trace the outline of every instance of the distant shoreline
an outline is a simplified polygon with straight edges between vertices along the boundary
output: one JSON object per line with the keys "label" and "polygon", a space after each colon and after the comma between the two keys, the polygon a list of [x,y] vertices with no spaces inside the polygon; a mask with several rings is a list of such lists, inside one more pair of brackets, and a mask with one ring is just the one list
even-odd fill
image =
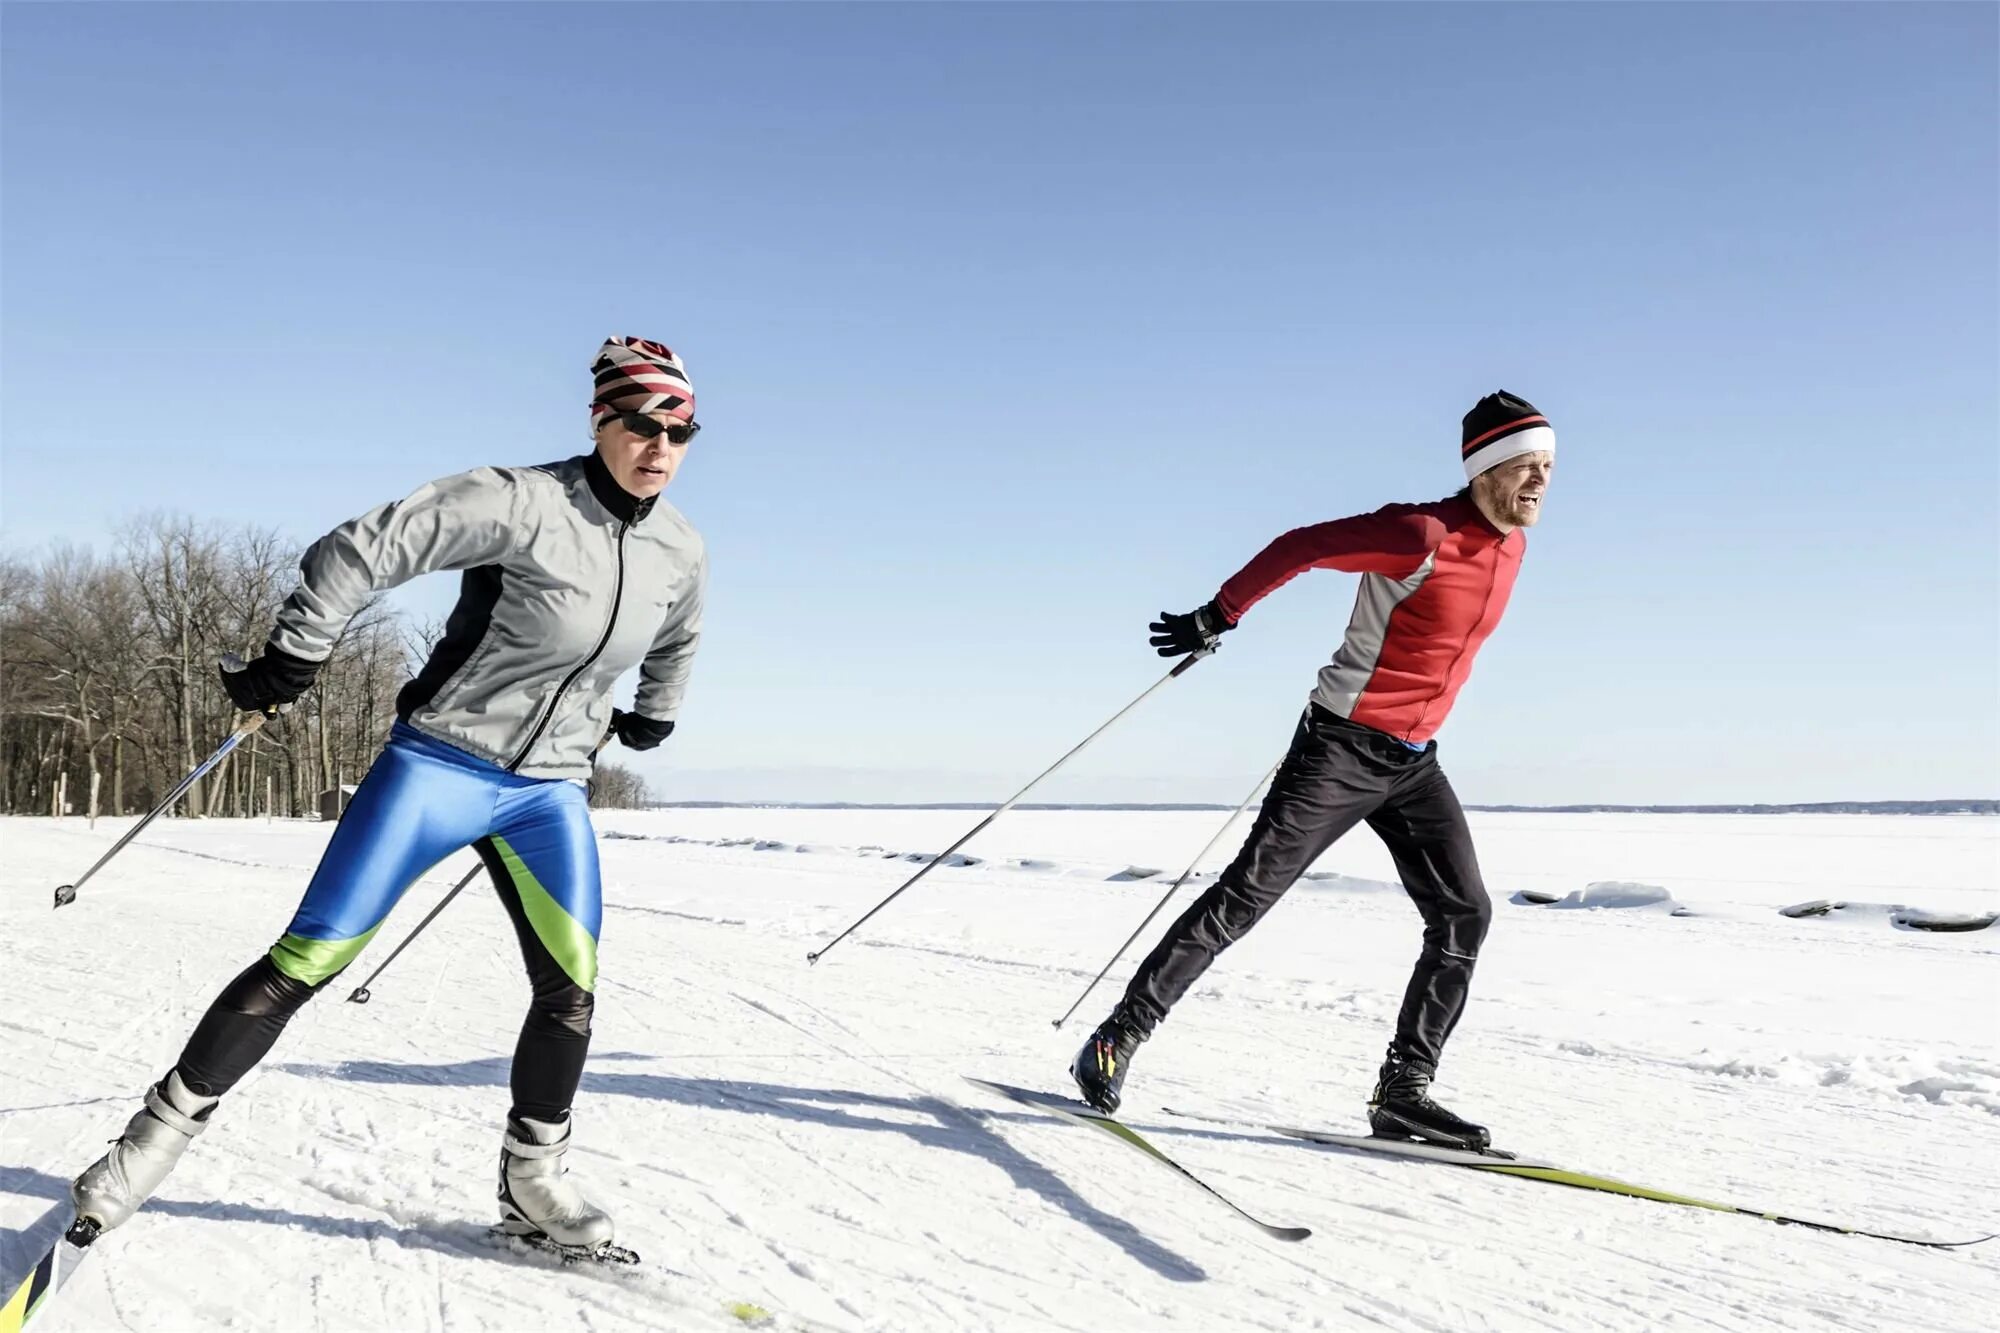
{"label": "distant shoreline", "polygon": [[[1494,813],[1578,813],[1725,814],[2000,815],[2000,799],[1916,801],[1849,801],[1788,804],[1640,805],[1586,804],[1542,806],[1518,805],[1467,805],[1467,810]],[[653,802],[648,809],[724,809],[982,811],[993,809],[992,803],[966,802],[912,803],[880,802],[686,801]],[[1023,803],[1013,808],[1027,811],[1128,812],[1177,812],[1228,811],[1234,808],[1220,803]]]}

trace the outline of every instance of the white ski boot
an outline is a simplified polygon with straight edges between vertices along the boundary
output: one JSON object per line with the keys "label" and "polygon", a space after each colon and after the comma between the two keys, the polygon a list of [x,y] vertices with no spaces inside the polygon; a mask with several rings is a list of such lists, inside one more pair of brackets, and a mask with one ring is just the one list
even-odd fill
{"label": "white ski boot", "polygon": [[193,1094],[175,1070],[146,1093],[144,1108],[135,1114],[107,1154],[83,1172],[71,1186],[79,1221],[94,1224],[98,1233],[120,1226],[136,1212],[168,1176],[195,1136],[204,1130],[219,1097]]}
{"label": "white ski boot", "polygon": [[607,1248],[615,1232],[609,1215],[589,1202],[578,1187],[567,1178],[563,1159],[569,1147],[571,1125],[567,1116],[559,1124],[510,1115],[503,1143],[498,1195],[502,1230],[510,1236],[545,1239],[561,1250],[585,1252]]}

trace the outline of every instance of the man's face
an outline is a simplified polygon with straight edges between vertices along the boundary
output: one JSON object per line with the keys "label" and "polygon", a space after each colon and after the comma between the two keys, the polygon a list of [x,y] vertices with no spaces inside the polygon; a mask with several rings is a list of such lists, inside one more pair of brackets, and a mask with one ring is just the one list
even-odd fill
{"label": "man's face", "polygon": [[1483,512],[1503,528],[1530,527],[1538,521],[1542,504],[1554,467],[1553,451],[1534,451],[1508,460],[1479,475],[1473,482],[1473,493]]}
{"label": "man's face", "polygon": [[[664,431],[649,438],[628,428],[616,417],[610,417],[597,433],[598,453],[617,482],[627,493],[642,499],[658,495],[671,481],[687,452],[688,443],[673,444]],[[655,413],[648,416],[663,427],[684,425],[679,420],[664,413]]]}

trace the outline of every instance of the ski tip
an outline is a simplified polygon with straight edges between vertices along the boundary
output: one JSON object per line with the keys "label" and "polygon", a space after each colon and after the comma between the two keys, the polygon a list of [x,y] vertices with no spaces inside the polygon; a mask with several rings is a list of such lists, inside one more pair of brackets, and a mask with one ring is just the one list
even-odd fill
{"label": "ski tip", "polygon": [[1059,1095],[1022,1088],[1000,1083],[974,1076],[961,1074],[960,1077],[966,1082],[1011,1100],[1020,1101],[1026,1098],[1066,1101],[1070,1100]]}
{"label": "ski tip", "polygon": [[2000,1238],[2000,1233],[1989,1235],[1963,1241],[1947,1242],[1929,1242],[1934,1248],[1962,1248],[1986,1243]]}
{"label": "ski tip", "polygon": [[1291,1242],[1296,1242],[1308,1239],[1313,1234],[1309,1228],[1301,1227],[1288,1227],[1267,1225],[1264,1230],[1275,1239]]}

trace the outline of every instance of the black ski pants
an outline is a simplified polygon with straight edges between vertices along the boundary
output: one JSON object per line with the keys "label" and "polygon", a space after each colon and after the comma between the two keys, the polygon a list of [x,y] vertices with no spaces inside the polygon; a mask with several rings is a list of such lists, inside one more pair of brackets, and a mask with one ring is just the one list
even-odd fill
{"label": "black ski pants", "polygon": [[1437,760],[1435,744],[1416,752],[1389,735],[1349,721],[1315,703],[1304,715],[1246,842],[1235,860],[1169,929],[1130,981],[1122,1007],[1126,1019],[1148,1035],[1222,951],[1256,924],[1335,841],[1364,819],[1390,850],[1402,882],[1424,920],[1423,946],[1399,1014],[1394,1045],[1403,1057],[1434,1069],[1464,1008],[1479,948],[1490,924],[1491,910],[1461,806]]}

